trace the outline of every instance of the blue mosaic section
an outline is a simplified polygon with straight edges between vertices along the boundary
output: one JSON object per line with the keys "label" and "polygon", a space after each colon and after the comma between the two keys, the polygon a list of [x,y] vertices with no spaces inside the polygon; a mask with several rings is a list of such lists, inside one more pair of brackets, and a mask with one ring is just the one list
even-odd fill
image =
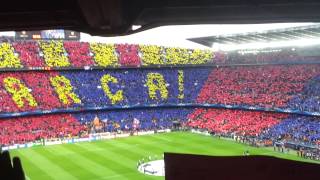
{"label": "blue mosaic section", "polygon": [[[60,73],[70,80],[75,93],[79,96],[82,101],[82,107],[120,106],[141,105],[147,105],[187,103],[194,103],[200,90],[213,68],[198,68],[196,69],[181,69],[184,73],[184,99],[179,99],[178,69],[144,70],[139,69],[125,70],[102,70],[63,72]],[[163,100],[160,96],[159,91],[157,91],[157,99],[150,99],[149,94],[148,87],[146,83],[148,73],[160,73],[164,78],[168,92],[168,98]],[[110,100],[102,89],[100,79],[104,74],[108,74],[118,79],[118,83],[108,83],[109,86],[112,93],[115,93],[119,90],[123,90],[124,100],[113,105],[112,105]]]}
{"label": "blue mosaic section", "polygon": [[319,117],[315,117],[301,116],[293,115],[283,120],[278,124],[272,127],[266,132],[262,135],[262,137],[275,140],[283,139],[287,139],[287,141],[303,143],[307,145],[310,144],[316,144],[317,142],[320,138],[320,119]]}
{"label": "blue mosaic section", "polygon": [[302,111],[313,112],[320,112],[320,76],[317,76],[308,82],[303,89],[303,91],[299,94],[294,96],[288,103],[288,107],[291,109]]}
{"label": "blue mosaic section", "polygon": [[96,116],[99,120],[106,123],[106,131],[111,131],[115,128],[115,123],[119,124],[121,129],[125,129],[126,127],[131,128],[133,123],[134,118],[138,119],[140,123],[140,129],[152,129],[155,125],[158,128],[167,128],[172,127],[174,121],[185,122],[188,114],[193,111],[192,109],[184,108],[158,108],[154,109],[138,109],[130,110],[108,111],[101,111],[93,112],[77,113],[73,115],[82,123],[92,122]]}

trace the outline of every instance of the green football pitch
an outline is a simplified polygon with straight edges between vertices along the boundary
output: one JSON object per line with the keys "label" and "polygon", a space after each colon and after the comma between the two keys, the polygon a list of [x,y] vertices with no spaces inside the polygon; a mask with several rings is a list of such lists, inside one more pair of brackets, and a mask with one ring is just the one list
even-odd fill
{"label": "green football pitch", "polygon": [[137,163],[139,160],[149,156],[156,156],[161,157],[164,152],[171,152],[210,155],[242,155],[243,151],[248,149],[251,155],[268,155],[295,160],[309,161],[296,156],[295,152],[284,154],[278,152],[274,152],[272,148],[255,148],[229,140],[219,139],[213,137],[185,132],[174,132],[172,133],[158,134],[123,138],[73,144],[68,144],[36,147],[24,149],[12,150],[10,156],[19,156],[22,160],[23,165],[27,178],[33,180],[47,180],[51,179],[64,180],[73,180],[78,179],[93,180],[95,179],[100,180],[115,179],[119,180],[126,179],[165,179],[161,177],[145,175],[137,171]]}

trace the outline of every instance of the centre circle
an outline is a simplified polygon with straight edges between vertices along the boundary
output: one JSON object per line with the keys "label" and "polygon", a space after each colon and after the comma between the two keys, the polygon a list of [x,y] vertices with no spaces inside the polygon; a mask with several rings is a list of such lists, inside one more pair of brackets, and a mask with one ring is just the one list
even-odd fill
{"label": "centre circle", "polygon": [[164,160],[154,160],[156,161],[152,161],[141,164],[138,167],[138,171],[145,174],[149,175],[158,176],[165,176],[165,173]]}

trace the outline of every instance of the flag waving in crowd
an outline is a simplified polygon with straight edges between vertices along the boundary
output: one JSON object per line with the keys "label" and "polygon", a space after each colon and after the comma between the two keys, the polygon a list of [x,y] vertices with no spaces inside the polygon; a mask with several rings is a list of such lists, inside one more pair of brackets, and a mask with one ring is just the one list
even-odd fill
{"label": "flag waving in crowd", "polygon": [[140,121],[136,118],[134,118],[133,121],[133,129],[138,129],[140,124]]}

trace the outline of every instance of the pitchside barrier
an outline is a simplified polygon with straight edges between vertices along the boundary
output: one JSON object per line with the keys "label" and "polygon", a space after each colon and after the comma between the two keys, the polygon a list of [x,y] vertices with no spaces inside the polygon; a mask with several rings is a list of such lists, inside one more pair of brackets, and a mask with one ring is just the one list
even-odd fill
{"label": "pitchside barrier", "polygon": [[[2,147],[2,150],[10,150],[14,149],[27,148],[37,146],[47,146],[61,144],[71,144],[81,142],[88,142],[100,140],[110,139],[127,137],[132,136],[137,136],[155,134],[154,130],[150,131],[142,131],[134,133],[109,133],[111,132],[99,133],[89,134],[89,137],[81,138],[72,138],[56,139],[52,139],[36,142],[29,143],[23,144],[16,144]],[[171,132],[171,129],[166,129],[162,130],[157,130],[156,133],[167,132]]]}

